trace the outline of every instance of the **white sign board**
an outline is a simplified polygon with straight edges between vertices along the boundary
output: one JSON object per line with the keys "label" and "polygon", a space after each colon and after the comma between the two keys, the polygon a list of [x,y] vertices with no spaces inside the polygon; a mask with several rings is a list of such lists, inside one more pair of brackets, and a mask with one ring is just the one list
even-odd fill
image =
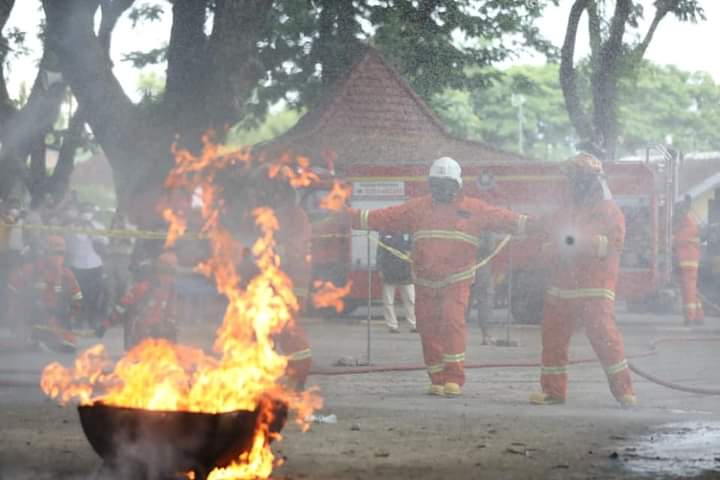
{"label": "white sign board", "polygon": [[359,198],[357,197],[367,198],[371,197],[375,198],[392,197],[405,197],[405,181],[359,181],[353,183],[353,197]]}

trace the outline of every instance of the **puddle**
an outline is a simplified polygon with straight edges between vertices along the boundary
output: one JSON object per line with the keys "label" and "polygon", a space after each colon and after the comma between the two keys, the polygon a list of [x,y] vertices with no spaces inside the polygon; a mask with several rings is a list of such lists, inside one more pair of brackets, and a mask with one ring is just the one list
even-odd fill
{"label": "puddle", "polygon": [[668,477],[672,478],[697,476],[709,472],[720,472],[720,423],[696,422],[683,422],[661,425],[646,435],[636,438],[629,438],[615,450],[624,467],[631,472],[656,477]]}

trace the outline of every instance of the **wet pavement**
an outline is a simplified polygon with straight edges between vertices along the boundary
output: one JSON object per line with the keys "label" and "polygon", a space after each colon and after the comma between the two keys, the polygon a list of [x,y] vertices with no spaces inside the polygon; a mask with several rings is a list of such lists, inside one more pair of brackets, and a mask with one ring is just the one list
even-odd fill
{"label": "wet pavement", "polygon": [[[656,478],[689,478],[701,476],[707,478],[720,478],[720,422],[680,422],[656,426],[648,433],[635,438],[627,438],[609,455],[621,463],[618,467],[638,476]],[[706,474],[714,474],[709,477]]]}

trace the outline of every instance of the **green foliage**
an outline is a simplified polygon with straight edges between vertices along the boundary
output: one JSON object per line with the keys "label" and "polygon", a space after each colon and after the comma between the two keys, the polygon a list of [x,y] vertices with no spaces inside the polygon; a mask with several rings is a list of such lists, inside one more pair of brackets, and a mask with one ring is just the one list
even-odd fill
{"label": "green foliage", "polygon": [[164,46],[146,51],[134,51],[123,55],[122,60],[123,61],[132,63],[133,67],[138,68],[142,68],[149,65],[155,65],[167,60],[167,52],[168,48],[165,44]]}
{"label": "green foliage", "polygon": [[512,95],[523,95],[523,151],[530,157],[542,159],[556,159],[563,158],[572,151],[571,137],[572,129],[565,108],[561,90],[558,81],[558,67],[555,63],[542,66],[516,66],[501,72],[489,69],[484,69],[473,74],[493,78],[487,87],[468,91],[448,90],[434,97],[432,105],[454,133],[460,136],[483,141],[508,150],[518,151],[518,107],[512,105]]}
{"label": "green foliage", "polygon": [[144,98],[156,99],[161,96],[165,89],[166,79],[156,73],[151,71],[141,72],[138,79],[137,91],[142,94]]}
{"label": "green foliage", "polygon": [[[521,94],[526,98],[523,107],[523,132],[525,153],[534,158],[555,160],[565,158],[573,151],[574,131],[566,113],[561,89],[558,82],[558,66],[553,63],[542,66],[516,66],[499,73],[486,87],[470,90],[449,89],[433,97],[432,105],[452,132],[460,137],[484,141],[507,150],[518,150],[518,109],[511,104],[512,94]],[[620,155],[628,155],[650,144],[665,143],[667,135],[671,137],[675,146],[684,152],[715,150],[720,149],[720,86],[705,72],[686,72],[672,66],[660,66],[644,61],[633,76],[622,81],[619,95]],[[579,68],[580,89],[585,98],[589,98],[588,65],[584,61]],[[484,77],[492,72],[482,72]]]}
{"label": "green foliage", "polygon": [[95,184],[75,184],[71,186],[73,190],[77,191],[79,199],[84,202],[88,202],[96,205],[103,210],[111,210],[115,208],[117,204],[114,189],[107,186]]}
{"label": "green foliage", "polygon": [[621,145],[627,153],[651,143],[664,143],[667,136],[671,136],[676,147],[683,151],[703,151],[720,149],[720,87],[709,74],[702,72],[685,72],[673,66],[659,66],[645,61],[635,77],[622,83],[620,89],[619,116],[621,127]]}
{"label": "green foliage", "polygon": [[297,121],[302,113],[294,110],[284,110],[277,113],[269,115],[262,124],[255,128],[251,129],[246,129],[239,125],[234,127],[230,132],[226,141],[228,145],[239,147],[248,145],[252,145],[275,138],[290,129]]}
{"label": "green foliage", "polygon": [[164,7],[155,3],[147,3],[147,2],[131,9],[128,15],[134,29],[139,23],[159,21],[164,13]]}
{"label": "green foliage", "polygon": [[470,65],[488,65],[510,57],[522,49],[534,49],[550,55],[555,53],[553,47],[541,37],[532,22],[542,14],[544,6],[551,3],[556,4],[557,0],[445,0],[427,1],[405,0],[288,0],[274,2],[273,13],[267,27],[267,38],[260,43],[261,59],[271,72],[268,82],[260,91],[256,111],[261,114],[266,106],[284,98],[292,107],[312,106],[326,93],[325,89],[344,73],[362,51],[362,45],[369,42],[378,48],[425,99],[447,88],[460,88],[469,85],[465,70]]}

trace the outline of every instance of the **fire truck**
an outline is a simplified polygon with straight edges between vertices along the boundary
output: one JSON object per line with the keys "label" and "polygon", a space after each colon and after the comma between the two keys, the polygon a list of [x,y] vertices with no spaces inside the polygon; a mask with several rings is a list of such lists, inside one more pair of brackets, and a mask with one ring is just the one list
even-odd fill
{"label": "fire truck", "polygon": [[[610,188],[626,219],[626,236],[618,288],[618,298],[625,300],[630,310],[642,310],[648,305],[666,304],[673,298],[669,288],[672,272],[671,224],[672,208],[676,194],[676,159],[667,154],[662,161],[607,162],[605,168]],[[373,301],[379,301],[381,284],[375,261],[377,232],[354,231],[319,209],[319,202],[329,186],[304,191],[300,199],[313,221],[313,277],[341,286],[352,280],[352,290],[345,300],[345,314],[368,303],[368,292]],[[464,194],[480,198],[492,204],[528,214],[542,216],[558,208],[565,197],[565,180],[558,162],[483,163],[463,164]],[[493,259],[492,268],[498,293],[511,284],[511,295],[503,294],[495,299],[498,304],[506,297],[512,299],[510,307],[516,323],[537,323],[541,318],[545,271],[539,243],[531,238],[515,238]],[[400,204],[411,198],[428,194],[426,165],[351,165],[344,180],[352,185],[351,207],[361,209],[371,209]]]}

